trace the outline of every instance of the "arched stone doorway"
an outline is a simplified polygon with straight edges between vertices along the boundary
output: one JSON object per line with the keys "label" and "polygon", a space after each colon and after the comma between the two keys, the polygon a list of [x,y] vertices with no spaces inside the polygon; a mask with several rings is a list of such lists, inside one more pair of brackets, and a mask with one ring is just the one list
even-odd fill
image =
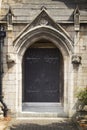
{"label": "arched stone doorway", "polygon": [[[64,88],[64,68],[63,57],[59,49],[51,42],[45,39],[41,39],[30,46],[25,52],[23,57],[22,66],[22,77],[23,81],[22,90],[22,100],[23,106],[22,110],[24,111],[41,112],[48,112],[48,108],[49,108],[49,112],[57,112],[59,104],[62,104],[63,106]],[[38,111],[37,109],[38,106]]]}
{"label": "arched stone doorway", "polygon": [[[39,26],[33,27],[31,30],[30,26],[26,27],[24,31],[15,39],[14,44],[14,49],[16,53],[16,60],[17,64],[16,64],[17,86],[17,116],[20,117],[27,117],[43,116],[43,117],[47,116],[53,117],[53,116],[57,117],[60,116],[64,116],[64,117],[69,115],[69,109],[66,108],[69,108],[69,101],[71,100],[69,96],[69,88],[71,91],[71,86],[69,86],[69,79],[71,75],[70,74],[70,66],[69,66],[71,63],[70,58],[73,51],[73,44],[70,39],[67,35],[63,29],[62,31],[60,27],[59,26],[56,30],[53,25],[53,27],[46,25],[41,25],[43,26]],[[22,82],[24,77],[22,76],[23,72],[22,66],[24,57],[27,52],[28,49],[33,48],[34,48],[37,43],[40,44],[38,45],[40,46],[36,48],[48,48],[49,45],[50,47],[50,48],[54,48],[58,49],[60,53],[59,54],[61,55],[63,60],[61,60],[63,63],[63,69],[61,70],[64,70],[63,75],[64,80],[64,84],[63,89],[64,91],[60,97],[63,97],[64,95],[64,98],[60,98],[59,101],[51,103],[45,103],[43,101],[42,105],[40,101],[39,105],[38,102],[34,103],[36,102],[29,103],[31,102],[26,102],[23,97],[24,97],[24,95],[22,87],[25,84]],[[53,112],[51,113],[44,113],[37,108],[39,107],[43,109],[41,110],[44,110],[44,112]],[[44,47],[40,45],[42,45],[41,42],[42,39],[46,40],[44,44]],[[46,42],[47,40],[50,44],[50,45],[45,44]],[[26,109],[26,105],[28,107],[29,109]],[[47,106],[44,109],[43,108],[43,106]],[[39,111],[36,112],[36,110],[39,110]],[[32,106],[31,109],[30,108],[30,106]],[[34,108],[33,110],[32,112],[32,108]],[[53,109],[48,109],[51,108]],[[38,43],[39,41],[40,43]],[[60,83],[62,83],[61,81]],[[49,104],[49,106],[47,105]],[[52,47],[51,46],[52,44]]]}

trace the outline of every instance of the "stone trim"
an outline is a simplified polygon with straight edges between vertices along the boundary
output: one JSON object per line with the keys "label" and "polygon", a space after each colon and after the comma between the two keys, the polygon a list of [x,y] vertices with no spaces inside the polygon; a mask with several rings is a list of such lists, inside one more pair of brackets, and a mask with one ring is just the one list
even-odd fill
{"label": "stone trim", "polygon": [[[66,54],[66,55],[70,53],[73,53],[73,46],[70,40],[66,38],[66,36],[62,33],[58,31],[51,27],[49,27],[42,25],[44,26],[39,26],[34,28],[30,30],[26,33],[24,33],[22,37],[20,37],[18,41],[15,43],[14,48],[15,52],[23,55],[23,53],[22,53],[24,49],[22,48],[26,47],[25,48],[30,46],[31,45],[35,42],[43,38],[48,39],[50,41],[57,41],[55,42],[54,42],[57,47],[63,52],[62,50],[63,49]],[[59,44],[61,41],[61,45]],[[62,48],[61,47],[62,45]]]}
{"label": "stone trim", "polygon": [[[73,48],[74,44],[69,35],[65,30],[50,17],[47,11],[48,10],[42,9],[42,10],[38,16],[30,23],[32,24],[28,24],[24,29],[17,37],[14,41],[13,43],[14,49],[17,53],[20,53],[21,49],[22,51],[23,46],[24,46],[28,46],[27,45],[28,44],[29,47],[29,44],[31,43],[27,43],[28,40],[29,42],[31,39],[35,39],[36,36],[39,39],[38,37],[40,36],[41,38],[45,37],[45,38],[49,39],[50,42],[51,41],[53,40],[49,38],[53,37],[54,38],[55,36],[56,40],[57,41],[61,41],[61,43],[62,45],[60,46],[65,46],[62,48],[67,48],[63,50],[66,50],[66,54],[68,51],[68,55],[70,52],[73,53]],[[31,45],[33,43],[36,41],[32,41]],[[26,45],[24,44],[26,43],[26,44]]]}

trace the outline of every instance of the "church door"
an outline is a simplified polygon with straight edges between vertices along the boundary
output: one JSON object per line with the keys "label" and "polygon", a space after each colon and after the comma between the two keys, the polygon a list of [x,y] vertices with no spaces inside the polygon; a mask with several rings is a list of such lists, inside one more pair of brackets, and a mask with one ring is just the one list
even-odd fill
{"label": "church door", "polygon": [[61,54],[59,50],[60,49],[54,48],[28,48],[24,55],[23,62],[23,102],[52,102],[56,103],[57,102],[61,102],[61,101],[63,97],[63,59]]}

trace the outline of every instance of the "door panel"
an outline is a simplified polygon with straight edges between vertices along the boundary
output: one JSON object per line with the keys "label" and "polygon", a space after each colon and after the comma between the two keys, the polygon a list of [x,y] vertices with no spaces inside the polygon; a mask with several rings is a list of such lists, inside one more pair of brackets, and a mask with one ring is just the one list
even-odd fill
{"label": "door panel", "polygon": [[60,51],[56,48],[29,48],[25,53],[23,61],[23,70],[24,68],[23,77],[23,88],[24,102],[60,102],[60,97],[61,93],[60,89],[61,75],[61,60],[62,60]]}

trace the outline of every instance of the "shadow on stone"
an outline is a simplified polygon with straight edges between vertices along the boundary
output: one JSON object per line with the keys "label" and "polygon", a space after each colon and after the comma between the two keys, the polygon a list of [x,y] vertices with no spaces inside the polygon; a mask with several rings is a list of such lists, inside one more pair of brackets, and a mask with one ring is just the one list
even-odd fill
{"label": "shadow on stone", "polygon": [[44,124],[44,119],[43,121],[43,122],[42,122],[38,120],[39,124],[35,123],[30,123],[23,121],[25,122],[22,121],[21,123],[13,124],[10,129],[11,130],[77,130],[77,129],[76,125],[72,122],[67,120],[65,121],[54,122],[50,122],[50,119],[49,122],[47,120],[47,124]]}

